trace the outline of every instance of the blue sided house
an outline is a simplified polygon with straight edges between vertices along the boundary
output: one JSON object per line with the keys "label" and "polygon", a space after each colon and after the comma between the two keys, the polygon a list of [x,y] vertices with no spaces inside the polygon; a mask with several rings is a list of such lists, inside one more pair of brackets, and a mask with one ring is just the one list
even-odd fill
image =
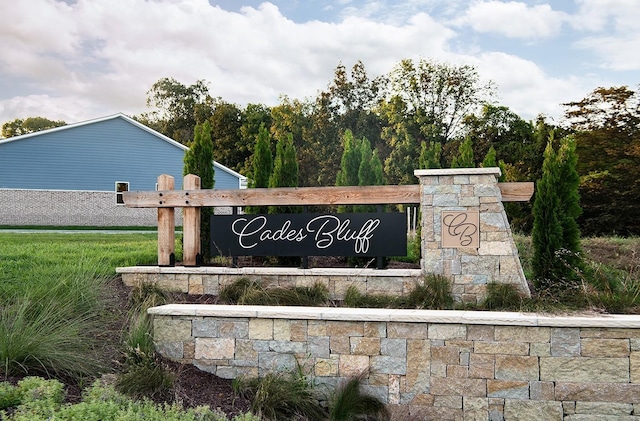
{"label": "blue sided house", "polygon": [[[156,226],[158,210],[127,208],[123,205],[121,191],[147,191],[156,189],[158,175],[168,174],[174,177],[176,190],[182,188],[184,154],[187,147],[122,114],[114,115],[11,138],[0,140],[0,225],[77,226]],[[246,177],[214,161],[215,189],[246,189]],[[181,226],[181,213],[176,211],[176,224]]]}

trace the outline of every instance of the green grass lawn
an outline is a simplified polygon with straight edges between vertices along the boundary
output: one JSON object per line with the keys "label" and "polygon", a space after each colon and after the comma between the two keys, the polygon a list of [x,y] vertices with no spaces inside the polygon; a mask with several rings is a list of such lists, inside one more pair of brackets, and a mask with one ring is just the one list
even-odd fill
{"label": "green grass lawn", "polygon": [[101,328],[111,321],[105,319],[109,314],[105,309],[108,304],[108,285],[116,276],[115,267],[142,264],[154,264],[157,260],[157,236],[153,233],[130,234],[60,233],[16,233],[0,231],[0,335],[0,374],[6,376],[32,372],[82,377],[94,375],[101,370],[100,351],[95,349],[95,338],[101,336]]}

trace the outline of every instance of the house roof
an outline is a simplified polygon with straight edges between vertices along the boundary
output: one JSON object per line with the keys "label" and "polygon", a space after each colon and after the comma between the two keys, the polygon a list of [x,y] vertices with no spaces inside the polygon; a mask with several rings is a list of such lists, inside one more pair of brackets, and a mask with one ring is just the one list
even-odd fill
{"label": "house roof", "polygon": [[[122,119],[135,126],[180,149],[185,151],[190,148],[164,135],[121,113],[75,123],[22,135],[4,139],[0,139],[0,145],[25,139],[49,133],[67,130],[104,121],[115,119]],[[223,171],[241,180],[241,184],[246,183],[247,177],[215,161],[213,166],[218,170]]]}

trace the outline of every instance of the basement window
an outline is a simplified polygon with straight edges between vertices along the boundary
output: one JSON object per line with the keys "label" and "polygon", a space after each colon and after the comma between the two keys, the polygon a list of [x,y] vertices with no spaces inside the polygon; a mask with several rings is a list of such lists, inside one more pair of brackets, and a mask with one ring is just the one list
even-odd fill
{"label": "basement window", "polygon": [[120,205],[124,205],[123,194],[121,193],[125,192],[129,192],[129,182],[125,182],[117,181],[115,182],[116,200],[116,204]]}

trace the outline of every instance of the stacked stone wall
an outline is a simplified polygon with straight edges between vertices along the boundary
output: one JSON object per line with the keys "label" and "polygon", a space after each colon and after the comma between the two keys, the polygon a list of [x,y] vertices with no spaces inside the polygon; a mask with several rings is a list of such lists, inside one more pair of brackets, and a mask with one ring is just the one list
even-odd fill
{"label": "stacked stone wall", "polygon": [[[421,193],[422,233],[422,255],[421,266],[426,273],[435,273],[444,275],[452,281],[452,294],[458,301],[474,303],[480,303],[486,295],[486,290],[489,283],[511,284],[524,295],[530,294],[503,204],[500,190],[497,183],[500,172],[499,168],[466,169],[416,170],[415,174],[420,179]],[[447,247],[443,245],[442,215],[444,211],[479,212],[479,247]]]}
{"label": "stacked stone wall", "polygon": [[330,298],[334,300],[343,300],[348,288],[355,287],[363,294],[387,294],[399,296],[405,295],[412,291],[417,282],[421,282],[423,275],[421,269],[388,269],[384,270],[340,268],[314,268],[310,269],[267,267],[249,267],[241,268],[219,267],[161,267],[139,266],[117,268],[116,271],[121,275],[124,284],[132,287],[145,283],[155,284],[163,289],[198,295],[204,294],[218,295],[221,288],[241,278],[259,281],[266,287],[310,287],[317,283],[324,285],[330,293]]}
{"label": "stacked stone wall", "polygon": [[640,316],[579,317],[550,317],[530,314],[448,311],[230,306],[169,305],[152,309],[156,346],[162,356],[198,367],[222,377],[259,376],[274,370],[294,370],[299,364],[316,383],[334,387],[349,378],[364,373],[365,391],[378,397],[392,410],[394,420],[602,420],[640,420],[640,373]]}

